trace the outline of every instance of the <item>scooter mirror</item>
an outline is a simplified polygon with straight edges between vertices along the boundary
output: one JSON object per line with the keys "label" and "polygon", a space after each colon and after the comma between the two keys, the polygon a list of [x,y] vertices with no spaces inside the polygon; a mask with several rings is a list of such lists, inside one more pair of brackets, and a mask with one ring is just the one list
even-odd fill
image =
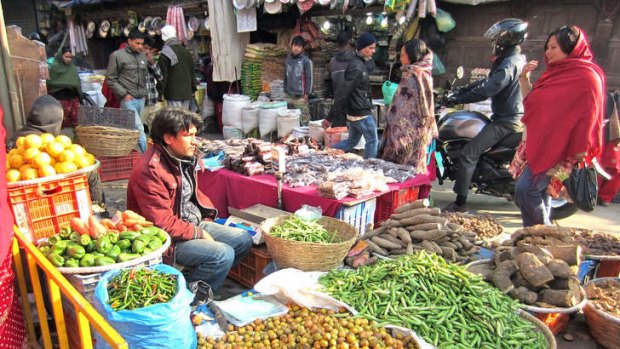
{"label": "scooter mirror", "polygon": [[463,78],[464,74],[464,70],[463,66],[459,66],[456,71],[456,78],[459,79]]}

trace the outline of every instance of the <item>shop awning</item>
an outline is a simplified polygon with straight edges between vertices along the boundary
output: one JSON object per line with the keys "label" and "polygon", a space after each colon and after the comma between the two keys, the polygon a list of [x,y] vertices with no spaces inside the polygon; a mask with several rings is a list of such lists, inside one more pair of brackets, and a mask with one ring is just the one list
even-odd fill
{"label": "shop awning", "polygon": [[60,1],[50,1],[50,3],[59,8],[69,8],[80,5],[91,5],[103,3],[113,3],[120,2],[117,0],[70,0],[62,1],[58,0]]}
{"label": "shop awning", "polygon": [[510,0],[442,0],[442,2],[471,5],[476,5],[489,3],[496,2],[505,2]]}

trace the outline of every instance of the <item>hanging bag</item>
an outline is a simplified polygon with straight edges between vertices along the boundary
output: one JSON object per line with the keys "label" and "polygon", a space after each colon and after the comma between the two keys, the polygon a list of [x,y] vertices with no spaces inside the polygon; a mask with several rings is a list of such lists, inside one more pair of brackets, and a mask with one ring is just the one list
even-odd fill
{"label": "hanging bag", "polygon": [[390,82],[392,69],[394,63],[392,61],[390,64],[390,69],[388,79],[388,81],[385,81],[382,86],[382,92],[384,100],[384,104],[387,108],[390,105],[396,92],[399,84],[391,81]]}
{"label": "hanging bag", "polygon": [[568,178],[563,183],[566,188],[569,195],[575,205],[580,209],[584,211],[589,212],[593,210],[597,203],[598,191],[597,175],[594,167],[586,165],[584,162],[580,162],[575,164]]}

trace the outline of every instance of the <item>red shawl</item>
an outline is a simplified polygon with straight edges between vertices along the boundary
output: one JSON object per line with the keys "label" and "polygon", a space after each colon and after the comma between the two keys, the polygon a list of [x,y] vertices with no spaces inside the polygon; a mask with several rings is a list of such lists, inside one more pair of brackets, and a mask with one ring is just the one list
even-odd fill
{"label": "red shawl", "polygon": [[525,114],[521,120],[527,127],[526,148],[526,156],[529,167],[533,174],[543,173],[557,164],[578,154],[587,152],[588,158],[596,156],[602,149],[602,123],[604,115],[604,89],[605,79],[603,71],[593,61],[593,57],[584,32],[580,29],[579,41],[567,58],[547,65],[547,69],[535,84],[524,101]]}

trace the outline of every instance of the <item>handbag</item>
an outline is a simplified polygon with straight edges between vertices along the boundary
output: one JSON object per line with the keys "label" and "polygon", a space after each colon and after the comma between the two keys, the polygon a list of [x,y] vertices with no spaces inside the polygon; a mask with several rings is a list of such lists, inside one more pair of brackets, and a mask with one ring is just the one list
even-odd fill
{"label": "handbag", "polygon": [[596,170],[593,166],[589,166],[582,162],[575,164],[569,176],[563,183],[570,197],[575,205],[580,209],[587,212],[592,211],[596,205],[598,194],[598,187]]}

